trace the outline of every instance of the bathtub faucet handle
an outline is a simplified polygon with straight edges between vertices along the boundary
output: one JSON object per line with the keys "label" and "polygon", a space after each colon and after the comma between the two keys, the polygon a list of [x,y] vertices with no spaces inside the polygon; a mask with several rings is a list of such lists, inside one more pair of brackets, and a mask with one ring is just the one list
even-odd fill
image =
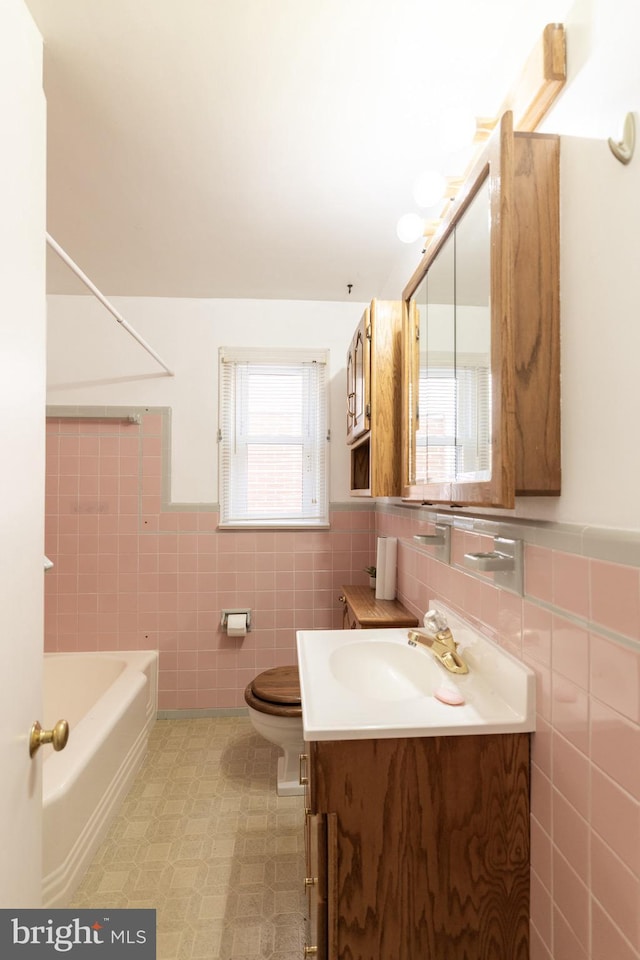
{"label": "bathtub faucet handle", "polygon": [[51,743],[55,751],[60,751],[66,746],[69,735],[69,725],[67,721],[63,719],[58,721],[52,730],[43,730],[39,721],[35,721],[30,731],[29,748],[30,755],[32,758],[41,745]]}

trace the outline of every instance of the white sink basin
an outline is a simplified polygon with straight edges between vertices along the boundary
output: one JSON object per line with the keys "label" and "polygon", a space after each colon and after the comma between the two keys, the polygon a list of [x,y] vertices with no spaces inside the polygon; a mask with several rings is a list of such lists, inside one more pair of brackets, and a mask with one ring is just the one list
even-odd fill
{"label": "white sink basin", "polygon": [[[415,655],[416,651],[406,644],[379,635],[389,633],[384,629],[366,632],[375,633],[374,637],[340,645],[333,649],[329,657],[329,668],[334,678],[352,695],[384,701],[399,701],[432,695],[441,682],[436,663],[424,662],[424,658],[418,659]],[[403,636],[406,642],[407,634],[406,630]]]}
{"label": "white sink basin", "polygon": [[[325,631],[297,631],[297,645],[301,687],[304,735],[306,740],[328,740],[525,732],[535,730],[535,676],[529,668],[438,603],[438,609],[444,613],[469,669],[467,675],[455,675],[448,672],[426,648],[408,645],[408,628]],[[453,705],[442,700],[459,698],[465,701],[460,705]]]}

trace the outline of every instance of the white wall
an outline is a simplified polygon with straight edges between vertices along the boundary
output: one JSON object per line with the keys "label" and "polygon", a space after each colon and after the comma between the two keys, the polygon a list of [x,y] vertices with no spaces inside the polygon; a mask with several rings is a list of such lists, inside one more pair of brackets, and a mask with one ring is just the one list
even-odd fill
{"label": "white wall", "polygon": [[345,436],[346,385],[345,358],[350,339],[365,306],[359,303],[296,302],[287,301],[155,299],[151,298],[113,298],[114,305],[174,371],[174,378],[164,375],[161,367],[130,337],[97,300],[90,297],[56,296],[48,298],[48,404],[140,404],[172,407],[172,499],[176,502],[212,503],[218,500],[217,468],[218,354],[219,346],[306,346],[330,349],[331,405],[331,501],[348,500],[349,476]]}
{"label": "white wall", "polygon": [[637,234],[640,223],[640,156],[627,168],[615,160],[604,140],[562,139],[561,259],[563,495],[557,506],[547,505],[542,515],[606,526],[640,530],[640,500],[637,489],[640,472],[640,245]]}
{"label": "white wall", "polygon": [[44,449],[45,361],[45,104],[42,89],[42,41],[21,0],[4,0],[0,5],[0,443],[3,458],[0,476],[0,698],[3,724],[0,733],[0,768],[3,774],[0,795],[0,848],[3,852],[0,873],[0,907],[34,907],[40,904],[41,851],[40,846],[41,757],[30,761],[27,748],[30,725],[41,716],[41,680],[43,637]]}
{"label": "white wall", "polygon": [[[626,168],[613,158],[606,143],[607,136],[619,137],[627,110],[640,110],[640,61],[634,47],[640,31],[640,11],[635,0],[578,0],[567,22],[569,84],[542,128],[564,135],[561,150],[561,240],[563,495],[557,499],[519,499],[514,514],[518,516],[640,530],[640,499],[637,495],[637,479],[640,474],[640,445],[637,441],[640,404],[638,387],[640,279],[635,231],[640,220],[640,155]],[[216,501],[216,446],[205,441],[216,429],[216,356],[218,344],[237,342],[324,346],[331,349],[332,390],[332,501],[348,499],[348,465],[344,443],[344,354],[362,309],[362,304],[235,301],[191,301],[117,300],[123,312],[177,372],[176,380],[148,379],[157,368],[96,303],[86,298],[49,298],[49,403],[141,403],[170,405],[174,408],[173,496],[177,501]]]}
{"label": "white wall", "polygon": [[619,163],[608,148],[607,138],[620,139],[626,112],[633,111],[640,128],[640,59],[637,54],[637,39],[640,32],[640,7],[636,0],[577,0],[567,22],[568,84],[541,129],[563,135],[561,146],[561,259],[562,497],[558,500],[518,501],[517,516],[559,520],[640,531],[640,500],[637,494],[640,469],[638,364],[640,360],[640,284],[638,228],[640,221],[640,153],[627,167]]}

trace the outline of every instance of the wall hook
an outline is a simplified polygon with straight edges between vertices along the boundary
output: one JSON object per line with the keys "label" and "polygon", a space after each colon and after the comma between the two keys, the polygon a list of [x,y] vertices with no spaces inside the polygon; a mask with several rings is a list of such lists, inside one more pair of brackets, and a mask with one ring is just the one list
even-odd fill
{"label": "wall hook", "polygon": [[608,143],[613,155],[622,163],[626,165],[630,162],[633,156],[635,147],[636,130],[635,117],[634,113],[630,112],[626,115],[624,124],[622,141],[614,141],[613,138],[609,138]]}

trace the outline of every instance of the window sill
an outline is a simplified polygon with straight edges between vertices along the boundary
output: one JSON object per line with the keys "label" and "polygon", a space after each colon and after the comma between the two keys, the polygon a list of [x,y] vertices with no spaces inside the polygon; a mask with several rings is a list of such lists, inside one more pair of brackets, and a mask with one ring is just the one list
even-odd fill
{"label": "window sill", "polygon": [[292,523],[274,521],[268,522],[249,521],[242,523],[230,523],[218,524],[217,531],[222,532],[228,531],[232,532],[258,530],[287,531],[327,530],[331,528],[330,523],[324,521],[320,523],[290,522]]}

